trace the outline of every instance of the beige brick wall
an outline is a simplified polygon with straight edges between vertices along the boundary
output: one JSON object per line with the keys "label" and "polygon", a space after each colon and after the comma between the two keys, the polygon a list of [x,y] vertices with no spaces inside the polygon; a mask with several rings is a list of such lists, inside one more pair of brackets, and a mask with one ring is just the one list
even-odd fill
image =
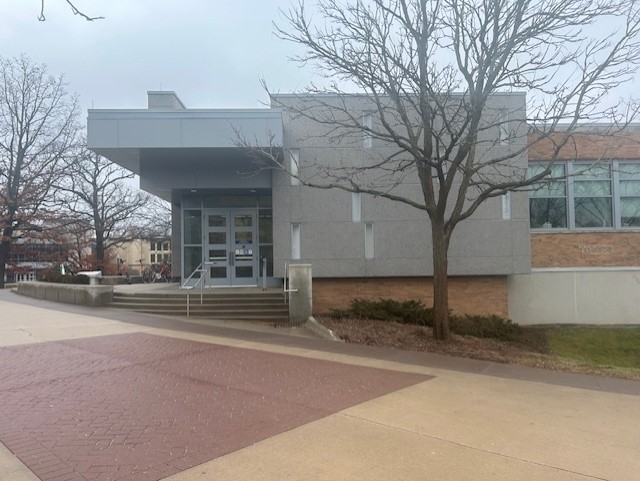
{"label": "beige brick wall", "polygon": [[[429,307],[433,306],[433,284],[431,278],[401,277],[397,278],[365,278],[313,279],[313,312],[317,315],[329,313],[331,309],[346,309],[353,298],[377,299],[382,298],[392,298],[400,301],[409,300],[419,300]],[[459,314],[496,314],[506,317],[508,312],[507,276],[503,276],[449,277],[449,304],[452,311]]]}
{"label": "beige brick wall", "polygon": [[615,267],[640,266],[640,232],[613,232],[591,233],[566,232],[560,233],[537,233],[531,232],[531,258],[532,268],[575,267]]}

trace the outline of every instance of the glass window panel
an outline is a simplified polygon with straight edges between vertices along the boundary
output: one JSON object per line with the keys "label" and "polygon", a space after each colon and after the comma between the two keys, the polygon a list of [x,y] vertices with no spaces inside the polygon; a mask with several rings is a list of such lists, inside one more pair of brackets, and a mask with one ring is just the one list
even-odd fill
{"label": "glass window panel", "polygon": [[535,190],[531,190],[530,197],[562,197],[566,196],[566,182],[552,181],[533,186]]}
{"label": "glass window panel", "polygon": [[640,196],[640,180],[620,180],[620,196]]}
{"label": "glass window panel", "polygon": [[216,279],[222,278],[226,278],[227,276],[227,268],[225,267],[220,267],[216,266],[210,268],[210,277]]}
{"label": "glass window panel", "polygon": [[226,232],[210,232],[209,235],[209,244],[226,244],[227,242]]}
{"label": "glass window panel", "polygon": [[273,243],[273,219],[271,211],[260,211],[259,218],[259,240],[260,244],[269,244]]}
{"label": "glass window panel", "polygon": [[374,253],[375,249],[374,231],[374,227],[373,223],[365,223],[365,259],[373,259],[375,255]]}
{"label": "glass window panel", "polygon": [[612,202],[611,198],[575,198],[575,226],[578,228],[599,228],[612,226]]}
{"label": "glass window panel", "polygon": [[362,197],[361,193],[353,192],[351,196],[352,206],[352,222],[361,222],[362,202]]}
{"label": "glass window panel", "polygon": [[576,180],[574,183],[574,197],[601,196],[611,196],[611,182],[607,180],[608,181],[580,181]]}
{"label": "glass window panel", "polygon": [[[184,247],[184,266],[183,275],[184,279],[190,276],[195,269],[199,266],[202,261],[202,252],[200,247]],[[199,274],[195,274],[193,279],[199,279]]]}
{"label": "glass window panel", "polygon": [[236,215],[238,216],[234,216],[234,225],[237,227],[248,227],[252,226],[253,217],[250,215]]}
{"label": "glass window panel", "polygon": [[621,201],[621,222],[623,227],[640,226],[640,198],[622,198]]}
{"label": "glass window panel", "polygon": [[209,260],[226,260],[227,256],[227,250],[225,249],[220,250],[218,249],[211,249],[213,250],[209,250]]}
{"label": "glass window panel", "polygon": [[301,224],[291,224],[291,260],[297,260],[301,259]]}
{"label": "glass window panel", "polygon": [[235,232],[235,244],[252,244],[253,236],[253,232]]}
{"label": "glass window panel", "polygon": [[610,166],[601,164],[596,165],[590,164],[575,164],[573,170],[576,175],[576,179],[583,180],[596,180],[611,179],[611,173]]}
{"label": "glass window panel", "polygon": [[226,227],[227,223],[227,219],[225,215],[209,215],[208,218],[208,223],[209,227]]}
{"label": "glass window panel", "polygon": [[185,245],[192,244],[201,244],[202,240],[202,233],[201,210],[189,210],[184,212],[184,241]]}
{"label": "glass window panel", "polygon": [[201,206],[201,196],[184,196],[183,199],[183,207],[186,208],[198,208],[198,210]]}
{"label": "glass window panel", "polygon": [[619,163],[619,175],[620,179],[640,179],[640,163]]}
{"label": "glass window panel", "polygon": [[238,278],[249,278],[253,277],[253,267],[251,266],[237,266],[235,269],[235,276]]}
{"label": "glass window panel", "polygon": [[[532,177],[541,173],[547,168],[547,164],[542,163],[540,164],[533,164],[529,165],[528,170],[528,178]],[[565,176],[565,164],[556,164],[551,167],[551,178],[559,178]]]}
{"label": "glass window panel", "polygon": [[530,201],[530,224],[531,228],[567,228],[567,212],[566,199],[562,198],[545,198],[541,199],[533,198]]}
{"label": "glass window panel", "polygon": [[[530,197],[542,198],[545,197],[562,197],[566,196],[566,179],[562,179],[566,175],[565,164],[556,164],[551,167],[551,174],[548,179],[557,178],[562,178],[556,181],[550,180],[534,185],[530,193]],[[541,173],[546,169],[547,164],[531,164],[528,168],[528,177],[532,177]]]}

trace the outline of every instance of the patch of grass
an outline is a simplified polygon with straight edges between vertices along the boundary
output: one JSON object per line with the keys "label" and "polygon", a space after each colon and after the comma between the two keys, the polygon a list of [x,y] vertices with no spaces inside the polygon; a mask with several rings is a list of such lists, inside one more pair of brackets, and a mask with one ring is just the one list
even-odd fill
{"label": "patch of grass", "polygon": [[550,352],[560,357],[596,368],[609,368],[640,369],[640,327],[619,327],[615,328],[595,327],[559,326],[547,331],[547,336]]}

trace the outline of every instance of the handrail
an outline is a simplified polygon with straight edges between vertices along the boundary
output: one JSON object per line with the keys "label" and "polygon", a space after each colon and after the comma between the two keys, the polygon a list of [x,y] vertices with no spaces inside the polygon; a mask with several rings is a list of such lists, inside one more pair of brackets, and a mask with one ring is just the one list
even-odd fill
{"label": "handrail", "polygon": [[[196,288],[200,283],[200,300],[201,306],[203,303],[203,294],[204,282],[208,275],[209,271],[209,267],[214,263],[205,261],[200,263],[181,285],[180,289],[188,289],[190,290]],[[204,273],[198,279],[193,286],[186,285],[193,277],[197,272]],[[191,294],[187,293],[187,297],[186,310],[187,318],[190,314],[190,295]]]}
{"label": "handrail", "polygon": [[200,278],[196,283],[194,286],[189,286],[187,285],[188,283],[193,277],[197,272],[202,272],[203,268],[204,262],[201,262],[193,271],[181,285],[180,289],[192,289],[197,286],[198,282],[202,279],[202,275]]}
{"label": "handrail", "polygon": [[200,263],[182,284],[180,288],[185,289],[193,289],[198,286],[198,284],[207,276],[200,276],[200,277],[193,286],[188,286],[187,284],[193,277],[196,273],[201,272],[207,273],[209,267],[213,265],[213,262],[209,261],[205,261]]}

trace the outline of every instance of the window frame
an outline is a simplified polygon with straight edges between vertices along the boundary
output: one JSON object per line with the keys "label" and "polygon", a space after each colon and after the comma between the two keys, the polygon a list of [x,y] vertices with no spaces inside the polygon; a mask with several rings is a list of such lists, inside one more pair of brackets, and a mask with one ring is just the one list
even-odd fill
{"label": "window frame", "polygon": [[[640,173],[636,179],[620,179],[620,172],[621,166],[632,164],[640,165],[640,159],[618,159],[603,161],[584,159],[556,162],[565,166],[566,178],[566,187],[565,192],[567,215],[567,227],[531,227],[531,211],[529,215],[530,229],[536,232],[552,232],[573,231],[577,232],[594,231],[640,231],[640,225],[632,226],[622,226],[622,199],[627,198],[636,198],[640,199],[640,195],[622,195],[621,181],[630,180],[636,180],[640,183]],[[576,199],[575,192],[576,180],[580,175],[575,173],[582,169],[587,165],[596,165],[601,162],[609,166],[610,172],[609,180],[611,189],[612,226],[599,227],[576,227]],[[547,165],[546,161],[530,161],[529,166],[537,165]],[[529,199],[533,198],[530,190]],[[584,198],[588,196],[579,196],[577,198]],[[598,198],[607,196],[594,196]]]}

